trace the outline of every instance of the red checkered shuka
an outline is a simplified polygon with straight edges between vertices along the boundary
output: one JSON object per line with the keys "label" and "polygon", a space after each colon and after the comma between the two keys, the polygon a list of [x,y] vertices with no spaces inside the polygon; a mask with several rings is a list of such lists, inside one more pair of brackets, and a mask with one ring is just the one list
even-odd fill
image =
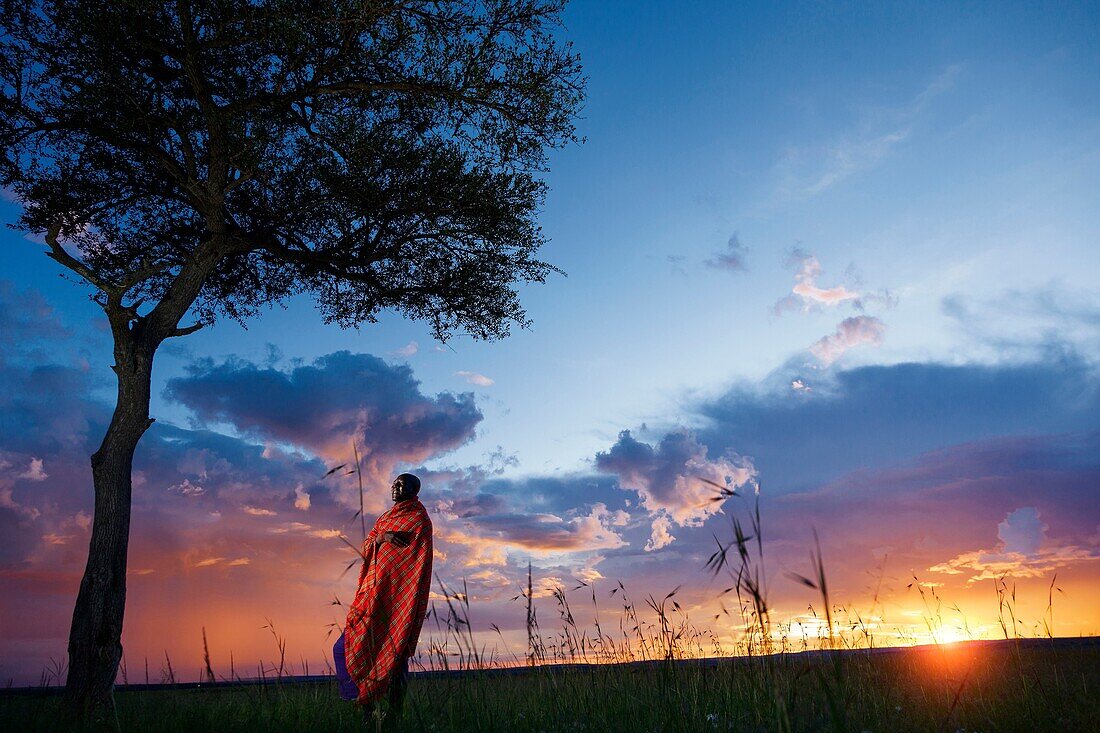
{"label": "red checkered shuka", "polygon": [[[433,556],[432,524],[422,503],[416,498],[398,502],[378,518],[363,545],[364,559],[355,598],[349,610],[345,628],[345,653],[348,672],[359,688],[358,703],[372,704],[385,694],[392,678],[406,658],[414,653],[427,609]],[[375,544],[375,538],[389,531],[412,532],[411,545],[401,548],[390,542]]]}

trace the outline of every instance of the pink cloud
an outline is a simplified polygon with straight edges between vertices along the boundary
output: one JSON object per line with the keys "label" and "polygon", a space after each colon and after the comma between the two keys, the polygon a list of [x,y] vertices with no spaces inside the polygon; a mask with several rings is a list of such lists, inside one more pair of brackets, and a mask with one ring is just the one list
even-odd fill
{"label": "pink cloud", "polygon": [[294,507],[301,511],[308,511],[311,506],[311,497],[308,491],[307,492],[300,481],[294,490],[295,496]]}
{"label": "pink cloud", "polygon": [[822,272],[822,267],[816,256],[804,250],[795,248],[788,257],[788,265],[795,269],[795,283],[790,294],[776,303],[773,309],[777,315],[787,310],[800,307],[805,311],[817,306],[834,306],[847,302],[858,303],[860,296],[858,292],[850,290],[844,285],[825,288],[817,286],[817,280]]}
{"label": "pink cloud", "polygon": [[462,378],[469,383],[475,385],[475,386],[486,387],[492,386],[496,382],[492,379],[479,373],[470,371],[457,371],[454,375]]}
{"label": "pink cloud", "polygon": [[[756,471],[750,460],[740,456],[708,458],[707,449],[691,431],[678,430],[666,434],[655,447],[637,440],[627,430],[620,433],[618,441],[608,451],[597,454],[596,465],[599,470],[618,475],[623,488],[637,493],[644,508],[652,515],[663,514],[678,526],[700,526],[705,519],[722,509],[722,502],[714,500],[717,492],[716,485],[733,489],[744,486],[754,480]],[[660,535],[662,542],[668,534]]]}
{"label": "pink cloud", "polygon": [[48,476],[43,467],[43,460],[36,457],[32,457],[28,467],[25,471],[17,476],[19,478],[34,481],[40,481],[45,480]]}
{"label": "pink cloud", "polygon": [[829,366],[850,349],[863,344],[881,345],[886,329],[885,325],[879,318],[861,315],[844,319],[833,334],[823,337],[809,347],[810,352],[820,360],[825,366]]}
{"label": "pink cloud", "polygon": [[660,549],[669,545],[676,539],[670,532],[671,523],[668,516],[663,514],[654,518],[652,524],[652,535],[644,548],[647,552]]}
{"label": "pink cloud", "polygon": [[415,341],[410,341],[404,346],[397,349],[391,353],[396,356],[407,357],[415,355],[419,349],[418,343]]}

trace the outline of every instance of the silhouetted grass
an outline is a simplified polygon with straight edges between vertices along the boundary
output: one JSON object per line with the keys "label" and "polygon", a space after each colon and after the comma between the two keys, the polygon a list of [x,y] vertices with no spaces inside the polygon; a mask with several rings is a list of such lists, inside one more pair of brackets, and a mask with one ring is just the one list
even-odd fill
{"label": "silhouetted grass", "polygon": [[[1093,730],[1100,715],[1100,644],[1052,639],[1055,578],[1051,580],[1043,623],[1047,639],[1022,640],[1014,587],[1006,576],[996,579],[996,600],[1004,641],[943,644],[884,651],[876,648],[875,627],[855,608],[836,605],[830,596],[825,560],[814,530],[809,577],[787,572],[787,577],[812,591],[822,616],[813,635],[792,633],[792,623],[774,619],[769,600],[760,505],[756,495],[743,523],[731,502],[728,538],[714,536],[716,548],[704,570],[731,583],[720,593],[725,624],[737,627],[730,643],[722,643],[713,627],[698,627],[676,600],[679,588],[635,602],[621,581],[599,594],[619,607],[617,628],[608,629],[594,584],[551,588],[542,608],[552,601],[559,617],[553,629],[540,624],[532,569],[513,600],[524,603],[527,648],[523,658],[508,646],[499,627],[488,625],[505,650],[478,641],[465,579],[459,588],[436,576],[437,600],[431,604],[414,669],[401,730],[589,731],[1059,731]],[[182,690],[120,690],[116,695],[121,729],[169,731],[365,730],[359,708],[339,699],[334,681],[291,682],[295,664],[286,659],[286,642],[268,618],[277,662],[258,661],[254,676],[265,684]],[[0,728],[7,730],[68,730],[57,718],[57,696],[0,696]],[[934,586],[913,578],[931,639],[942,640],[944,601]],[[568,594],[581,592],[591,600],[592,625],[579,623]],[[63,682],[64,663],[55,661],[42,674],[41,688]],[[216,679],[203,631],[203,682]],[[166,652],[159,682],[177,682],[176,670]],[[733,489],[716,485],[716,500],[748,499]],[[230,674],[221,682],[242,682],[230,654]],[[361,508],[351,519],[366,531]],[[866,614],[876,614],[877,593]],[[297,673],[310,674],[304,658]],[[125,663],[119,673],[129,682]],[[344,613],[339,598],[331,603]],[[328,634],[340,632],[335,621]]]}
{"label": "silhouetted grass", "polygon": [[[596,665],[581,669],[542,667],[506,673],[489,670],[449,676],[413,676],[400,730],[585,731],[801,731],[831,729],[861,731],[1092,731],[1100,713],[1100,647],[1058,648],[1001,641],[912,648],[876,653],[865,651],[838,652],[830,659],[817,652],[722,660],[707,666],[692,661],[641,665]],[[333,682],[314,684],[275,684],[189,691],[119,691],[116,696],[122,730],[186,731],[365,730],[357,709],[339,699]],[[0,717],[6,730],[65,730],[54,722],[59,700],[55,697],[0,699]],[[838,721],[835,705],[822,691],[820,678],[833,676],[837,659],[844,677],[844,717]]]}

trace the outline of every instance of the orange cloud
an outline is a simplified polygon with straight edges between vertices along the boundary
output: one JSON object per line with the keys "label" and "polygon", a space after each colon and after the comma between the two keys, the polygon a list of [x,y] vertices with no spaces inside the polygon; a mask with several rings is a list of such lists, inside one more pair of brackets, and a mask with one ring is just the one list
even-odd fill
{"label": "orange cloud", "polygon": [[1023,507],[1010,512],[998,526],[999,548],[992,550],[981,550],[962,553],[947,561],[930,567],[929,571],[951,575],[970,574],[967,584],[983,580],[998,578],[1007,574],[1017,578],[1040,577],[1072,564],[1100,559],[1100,550],[1072,545],[1045,547],[1047,525],[1040,521],[1038,510],[1033,507]]}
{"label": "orange cloud", "polygon": [[1015,552],[984,550],[962,553],[943,563],[930,567],[928,571],[954,575],[969,574],[968,583],[997,578],[1007,574],[1014,577],[1041,577],[1068,565],[1100,559],[1100,553],[1096,549],[1070,545],[1061,547],[1043,549],[1031,555]]}

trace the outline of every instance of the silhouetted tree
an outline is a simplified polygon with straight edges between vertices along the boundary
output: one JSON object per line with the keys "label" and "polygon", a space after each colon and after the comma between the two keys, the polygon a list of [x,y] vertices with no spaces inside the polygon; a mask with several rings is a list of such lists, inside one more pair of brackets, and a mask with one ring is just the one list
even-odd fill
{"label": "silhouetted tree", "polygon": [[223,315],[243,323],[265,306],[308,291],[326,322],[346,327],[373,321],[385,309],[428,322],[439,340],[461,330],[481,339],[499,338],[528,321],[514,289],[516,283],[541,282],[554,267],[535,258],[544,238],[535,219],[547,188],[542,179],[548,150],[576,141],[574,120],[585,95],[579,58],[560,36],[563,0],[187,0],[176,2],[57,0],[4,0],[0,18],[0,174],[23,208],[17,228],[44,234],[49,256],[96,289],[91,296],[106,312],[114,342],[117,405],[102,444],[90,458],[95,492],[90,552],[72,618],[66,702],[84,717],[111,719],[123,621],[134,450],[149,425],[150,376],[156,350],[165,340],[194,332]]}

